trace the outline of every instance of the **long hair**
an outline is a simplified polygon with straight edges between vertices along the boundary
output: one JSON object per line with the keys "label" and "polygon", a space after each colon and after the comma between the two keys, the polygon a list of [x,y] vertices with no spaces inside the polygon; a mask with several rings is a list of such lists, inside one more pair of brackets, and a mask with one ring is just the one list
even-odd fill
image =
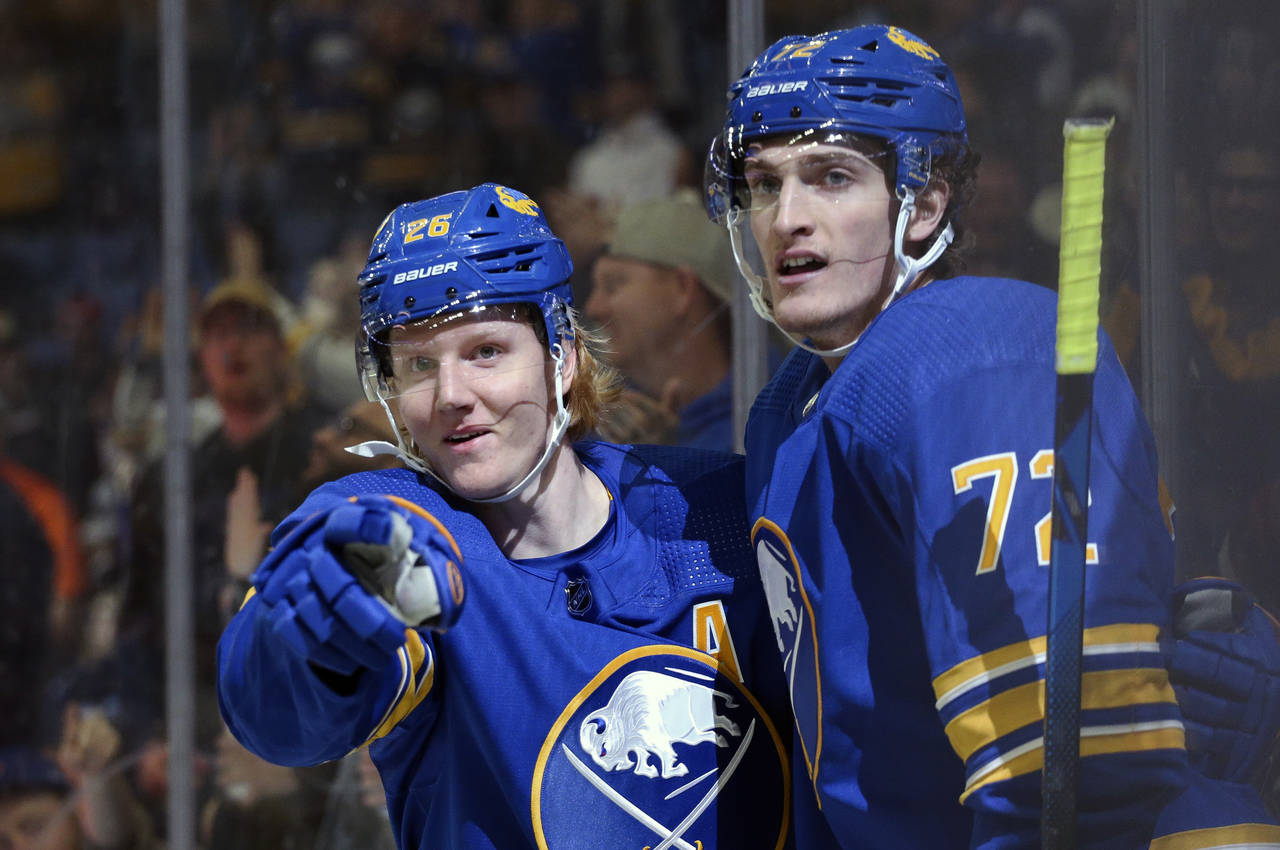
{"label": "long hair", "polygon": [[575,329],[574,343],[577,356],[577,372],[567,394],[566,406],[570,414],[570,421],[566,435],[571,443],[597,430],[609,407],[617,403],[623,388],[622,378],[618,371],[604,362],[603,355],[607,348],[607,340],[601,332],[584,327],[580,322],[576,311],[571,311],[571,320]]}
{"label": "long hair", "polygon": [[[576,309],[570,307],[568,319],[574,331],[573,342],[577,358],[577,368],[574,380],[565,392],[565,406],[571,417],[566,432],[566,440],[571,443],[596,431],[610,407],[618,402],[623,390],[623,380],[619,372],[605,362],[604,356],[609,348],[605,334],[583,325]],[[530,322],[543,345],[547,344],[545,327],[532,305],[519,304],[520,313]]]}

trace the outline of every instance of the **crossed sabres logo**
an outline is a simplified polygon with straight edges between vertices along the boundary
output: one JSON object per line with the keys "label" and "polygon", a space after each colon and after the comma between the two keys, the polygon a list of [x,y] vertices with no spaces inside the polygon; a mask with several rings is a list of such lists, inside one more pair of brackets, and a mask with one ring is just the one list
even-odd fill
{"label": "crossed sabres logo", "polygon": [[[727,788],[741,793],[748,786],[730,784],[747,756],[755,758],[753,765],[775,764],[780,786],[777,848],[785,840],[789,793],[785,751],[780,739],[752,695],[726,677],[716,675],[715,660],[699,651],[677,646],[648,646],[631,650],[617,657],[570,702],[544,742],[533,782],[533,820],[538,847],[547,850],[561,846],[546,833],[556,833],[565,789],[584,787],[569,780],[576,776],[658,840],[645,850],[711,850],[717,843],[686,836]],[[699,788],[702,794],[673,827],[669,825],[674,799]],[[593,813],[593,802],[571,805],[572,814]],[[569,796],[577,800],[581,791],[571,791]],[[609,819],[600,812],[601,826]]]}

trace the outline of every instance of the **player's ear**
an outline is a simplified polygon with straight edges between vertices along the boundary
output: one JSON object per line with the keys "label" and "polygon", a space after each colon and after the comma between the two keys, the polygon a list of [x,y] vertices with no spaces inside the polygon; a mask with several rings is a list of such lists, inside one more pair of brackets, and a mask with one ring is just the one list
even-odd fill
{"label": "player's ear", "polygon": [[566,349],[564,358],[560,366],[561,373],[563,377],[563,387],[566,392],[572,385],[575,377],[578,364],[578,345],[575,337],[575,340],[566,344]]}
{"label": "player's ear", "polygon": [[906,242],[918,242],[929,238],[941,223],[946,210],[950,192],[949,186],[944,180],[932,180],[916,198],[915,207],[905,235]]}

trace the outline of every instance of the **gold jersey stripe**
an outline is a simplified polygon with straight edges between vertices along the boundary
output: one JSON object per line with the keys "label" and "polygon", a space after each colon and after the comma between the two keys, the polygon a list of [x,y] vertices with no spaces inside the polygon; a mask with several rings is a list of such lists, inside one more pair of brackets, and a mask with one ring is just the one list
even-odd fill
{"label": "gold jersey stripe", "polygon": [[406,642],[398,652],[401,668],[401,682],[396,694],[383,718],[362,746],[387,734],[416,707],[423,702],[431,690],[434,680],[434,663],[429,649],[415,630],[405,629]]}
{"label": "gold jersey stripe", "polygon": [[[1041,724],[1044,718],[1045,685],[1041,679],[1003,692],[957,715],[945,728],[954,750],[967,761],[973,753],[1006,735],[1031,724]],[[1130,668],[1126,669],[1085,672],[1082,677],[1081,696],[1082,710],[1115,708],[1133,705],[1159,703],[1176,704],[1175,695],[1169,683],[1167,671],[1162,668]]]}
{"label": "gold jersey stripe", "polygon": [[[933,688],[940,707],[960,693],[1002,674],[1034,663],[1043,658],[1046,650],[1046,637],[1040,636],[1003,647],[966,660],[942,673],[933,680]],[[1160,630],[1154,624],[1138,623],[1118,623],[1086,629],[1083,634],[1083,647],[1100,649],[1108,645],[1117,645],[1116,651],[1133,651],[1134,645],[1154,647]]]}
{"label": "gold jersey stripe", "polygon": [[[1180,721],[1168,721],[1154,724],[1136,724],[1121,731],[1100,733],[1087,727],[1081,729],[1080,752],[1081,757],[1167,749],[1185,749],[1185,734]],[[986,785],[1043,770],[1043,737],[1029,742],[1006,755],[995,759],[972,774],[959,801],[962,805],[970,795]]]}
{"label": "gold jersey stripe", "polygon": [[1150,850],[1210,850],[1214,848],[1257,848],[1280,848],[1280,826],[1257,823],[1248,823],[1193,830],[1173,834],[1154,839],[1149,846]]}

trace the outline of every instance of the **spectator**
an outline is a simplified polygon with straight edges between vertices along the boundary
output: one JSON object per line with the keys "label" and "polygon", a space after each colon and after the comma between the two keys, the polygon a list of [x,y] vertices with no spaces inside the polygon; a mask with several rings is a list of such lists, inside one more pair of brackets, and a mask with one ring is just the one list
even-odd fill
{"label": "spectator", "polygon": [[[343,815],[326,805],[344,792],[338,783],[351,782],[357,755],[335,773],[331,768],[296,769],[274,765],[246,750],[224,729],[217,740],[212,795],[207,810],[209,848],[308,848],[316,846],[322,823],[333,841],[356,830],[362,835],[390,834],[384,801],[380,795],[370,804],[365,795],[343,802],[350,809]],[[360,400],[348,406],[338,417],[312,434],[310,457],[300,476],[307,489],[361,470],[384,469],[399,465],[399,459],[389,455],[368,458],[345,451],[344,447],[368,440],[392,440],[396,439],[381,405]],[[224,599],[224,610],[233,610],[240,605],[251,572],[266,553],[266,542],[273,523],[261,520],[257,478],[248,467],[240,468],[233,491],[228,495],[225,551],[227,570],[234,581]],[[370,843],[349,843],[344,846],[373,849]],[[367,751],[358,754],[368,761]]]}
{"label": "spectator", "polygon": [[[1280,601],[1280,584],[1274,576],[1270,548],[1275,542],[1274,480],[1280,477],[1280,456],[1269,437],[1269,423],[1280,417],[1280,305],[1270,277],[1271,224],[1280,214],[1275,188],[1280,184],[1280,157],[1270,143],[1240,137],[1214,154],[1203,183],[1207,243],[1193,273],[1182,281],[1189,344],[1185,351],[1184,367],[1193,401],[1189,408],[1188,456],[1197,486],[1180,500],[1180,544],[1191,566],[1202,571],[1228,572],[1248,582],[1263,600],[1273,605]],[[1225,533],[1234,528],[1228,549]]]}
{"label": "spectator", "polygon": [[100,771],[95,765],[105,765],[112,742],[109,724],[103,727],[87,715],[83,721],[77,716],[74,727],[68,726],[80,743],[65,743],[56,760],[30,745],[0,748],[0,847],[17,850],[154,850],[156,844],[135,798],[115,765]]}
{"label": "spectator", "polygon": [[266,762],[243,748],[225,729],[216,740],[212,794],[205,808],[202,846],[208,850],[310,850],[315,847],[317,831],[324,817],[324,808],[335,769],[332,765],[301,769],[280,766]]}
{"label": "spectator", "polygon": [[678,418],[677,428],[666,442],[725,451],[733,450],[731,364],[732,327],[728,301],[736,277],[728,239],[722,229],[710,222],[692,191],[623,207],[611,240],[592,268],[592,290],[584,309],[585,316],[601,325],[611,338],[610,362],[623,373],[632,386],[672,411]]}
{"label": "spectator", "polygon": [[[192,450],[192,479],[196,482],[193,538],[195,611],[229,610],[221,606],[228,581],[224,551],[227,499],[245,468],[256,478],[261,517],[274,525],[297,499],[311,435],[324,413],[301,397],[286,344],[279,297],[268,288],[246,281],[233,281],[215,288],[204,300],[196,323],[200,372],[221,415],[221,424]],[[162,646],[164,569],[162,462],[156,458],[140,476],[132,501],[131,558],[121,615],[122,651],[142,653],[147,677],[162,669],[159,653]],[[207,746],[220,728],[212,698],[214,646],[222,623],[215,617],[197,616],[196,681],[203,696],[198,700],[199,737]],[[159,691],[150,699],[158,709]]]}

